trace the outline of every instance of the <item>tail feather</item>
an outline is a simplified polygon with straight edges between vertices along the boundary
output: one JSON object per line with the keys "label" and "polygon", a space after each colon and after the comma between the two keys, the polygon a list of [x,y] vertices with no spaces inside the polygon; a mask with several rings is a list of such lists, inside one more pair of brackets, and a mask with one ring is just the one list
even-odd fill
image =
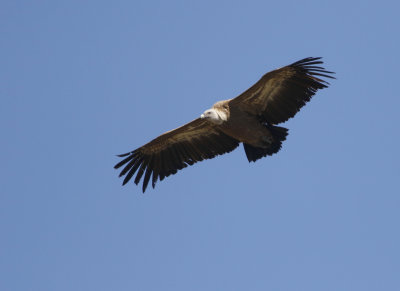
{"label": "tail feather", "polygon": [[254,162],[259,159],[263,157],[277,153],[281,149],[282,143],[286,138],[288,134],[288,129],[278,126],[266,125],[273,137],[273,141],[268,148],[264,148],[254,147],[254,146],[244,143],[243,144],[246,155],[249,162]]}

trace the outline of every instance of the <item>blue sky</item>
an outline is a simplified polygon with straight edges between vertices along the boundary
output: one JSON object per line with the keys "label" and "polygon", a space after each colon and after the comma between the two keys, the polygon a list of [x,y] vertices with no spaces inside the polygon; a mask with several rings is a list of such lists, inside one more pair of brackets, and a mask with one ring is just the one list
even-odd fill
{"label": "blue sky", "polygon": [[[394,1],[128,1],[3,1],[0,5],[0,128],[1,132],[0,259],[0,290],[142,290],[283,290],[329,291],[338,290],[400,290],[400,211],[399,100],[398,85],[400,40],[398,36],[398,4]],[[249,165],[241,146],[230,154],[197,164],[163,181],[143,195],[140,188],[131,183],[123,187],[113,167],[119,160],[115,155],[135,149],[160,134],[196,118],[216,101],[237,96],[266,72],[308,56],[323,56],[327,69],[338,73],[330,88],[320,91],[306,107],[284,126],[289,128],[289,136],[278,154]]]}

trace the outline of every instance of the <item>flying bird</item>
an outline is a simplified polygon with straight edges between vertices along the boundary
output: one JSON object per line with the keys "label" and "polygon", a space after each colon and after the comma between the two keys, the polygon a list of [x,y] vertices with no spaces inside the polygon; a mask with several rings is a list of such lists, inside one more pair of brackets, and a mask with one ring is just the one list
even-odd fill
{"label": "flying bird", "polygon": [[137,186],[144,174],[142,189],[144,194],[150,180],[154,189],[158,178],[161,182],[165,178],[188,166],[200,161],[231,152],[242,143],[249,162],[254,162],[263,157],[277,153],[288,134],[288,129],[276,125],[284,122],[291,118],[308,102],[318,89],[328,88],[329,83],[320,77],[332,78],[334,73],[326,70],[318,65],[324,63],[318,58],[306,58],[289,65],[267,73],[256,83],[246,91],[235,98],[227,100],[219,101],[206,111],[198,118],[174,130],[168,131],[146,144],[130,152],[118,156],[124,159],[114,166],[115,170],[124,166],[119,176],[125,176],[123,186],[137,173],[134,181]]}

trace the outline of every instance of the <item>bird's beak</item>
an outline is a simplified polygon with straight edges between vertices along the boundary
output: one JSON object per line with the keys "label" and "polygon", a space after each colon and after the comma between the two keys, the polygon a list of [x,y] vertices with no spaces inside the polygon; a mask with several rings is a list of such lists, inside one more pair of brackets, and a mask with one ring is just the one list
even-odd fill
{"label": "bird's beak", "polygon": [[201,114],[200,118],[203,119],[204,119],[205,116],[203,115],[205,114]]}

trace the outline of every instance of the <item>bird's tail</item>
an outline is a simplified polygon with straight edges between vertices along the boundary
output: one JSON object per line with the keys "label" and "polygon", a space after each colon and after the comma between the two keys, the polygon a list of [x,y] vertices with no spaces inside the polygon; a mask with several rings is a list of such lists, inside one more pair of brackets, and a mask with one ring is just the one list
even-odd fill
{"label": "bird's tail", "polygon": [[288,129],[278,126],[266,125],[271,134],[273,139],[271,143],[265,148],[255,147],[249,144],[243,143],[244,149],[249,162],[254,162],[259,159],[263,157],[277,153],[281,148],[282,143],[286,138],[288,134]]}

